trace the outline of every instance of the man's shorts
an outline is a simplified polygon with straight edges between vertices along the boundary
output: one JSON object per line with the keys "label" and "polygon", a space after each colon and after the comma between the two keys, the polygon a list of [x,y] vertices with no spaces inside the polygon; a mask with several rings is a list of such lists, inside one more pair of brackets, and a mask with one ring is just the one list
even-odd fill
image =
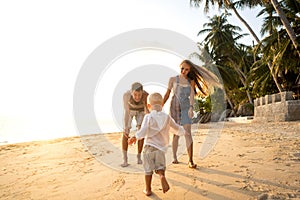
{"label": "man's shorts", "polygon": [[127,126],[130,130],[131,129],[131,125],[132,123],[133,117],[135,117],[136,123],[136,127],[139,128],[141,126],[145,113],[146,112],[142,111],[129,110],[129,115],[130,115],[128,119]]}
{"label": "man's shorts", "polygon": [[165,154],[164,152],[154,147],[149,145],[145,145],[144,147],[143,156],[144,160],[143,163],[145,174],[146,175],[152,175],[154,170],[164,170],[166,169],[166,165]]}

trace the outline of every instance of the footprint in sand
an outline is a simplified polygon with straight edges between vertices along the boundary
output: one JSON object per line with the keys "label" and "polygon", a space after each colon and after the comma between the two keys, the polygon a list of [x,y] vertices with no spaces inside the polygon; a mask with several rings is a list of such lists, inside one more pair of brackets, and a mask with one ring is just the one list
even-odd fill
{"label": "footprint in sand", "polygon": [[116,179],[113,183],[111,187],[114,188],[115,188],[116,191],[118,191],[124,186],[125,182],[124,178],[122,177],[120,177]]}

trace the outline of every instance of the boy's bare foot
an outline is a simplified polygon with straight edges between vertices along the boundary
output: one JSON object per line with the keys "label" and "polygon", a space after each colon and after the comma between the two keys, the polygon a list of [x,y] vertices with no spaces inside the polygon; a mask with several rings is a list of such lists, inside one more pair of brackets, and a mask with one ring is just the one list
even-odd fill
{"label": "boy's bare foot", "polygon": [[177,159],[174,159],[172,163],[174,164],[178,164],[179,163]]}
{"label": "boy's bare foot", "polygon": [[152,193],[151,189],[150,191],[148,191],[145,189],[144,191],[143,189],[143,193],[147,196],[150,196]]}
{"label": "boy's bare foot", "polygon": [[166,193],[170,188],[168,183],[165,177],[166,176],[160,176],[161,183],[162,187],[163,193]]}
{"label": "boy's bare foot", "polygon": [[121,163],[121,167],[126,167],[130,165],[126,162],[125,161],[122,165]]}

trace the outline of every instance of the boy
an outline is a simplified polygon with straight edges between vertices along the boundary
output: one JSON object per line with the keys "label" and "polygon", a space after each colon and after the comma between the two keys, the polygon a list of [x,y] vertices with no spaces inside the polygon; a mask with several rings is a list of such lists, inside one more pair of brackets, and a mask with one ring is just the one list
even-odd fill
{"label": "boy", "polygon": [[148,108],[151,112],[148,114],[146,114],[142,124],[140,130],[136,132],[135,136],[129,139],[129,144],[135,143],[137,139],[138,140],[145,138],[145,143],[143,155],[144,161],[143,165],[145,173],[145,180],[146,188],[143,192],[148,196],[152,194],[151,188],[151,184],[153,171],[159,175],[160,177],[162,188],[164,193],[168,191],[170,187],[166,179],[165,174],[166,165],[165,156],[169,143],[169,134],[170,128],[175,129],[174,133],[177,135],[185,135],[185,131],[183,127],[176,124],[174,120],[168,115],[162,111],[163,100],[162,96],[158,93],[154,93],[149,96],[148,102],[151,104],[147,104]]}
{"label": "boy", "polygon": [[[124,130],[122,138],[122,143],[123,161],[125,161],[121,165],[122,167],[126,167],[129,165],[128,162],[127,152],[128,150],[128,140],[132,122],[133,117],[135,118],[136,122],[136,126],[137,130],[140,129],[145,113],[149,113],[147,106],[147,98],[148,94],[147,92],[143,90],[143,87],[141,83],[136,82],[134,83],[133,83],[130,90],[124,93],[123,97],[124,115]],[[141,154],[143,146],[143,140],[142,140],[138,142],[138,146],[137,163],[142,165]]]}

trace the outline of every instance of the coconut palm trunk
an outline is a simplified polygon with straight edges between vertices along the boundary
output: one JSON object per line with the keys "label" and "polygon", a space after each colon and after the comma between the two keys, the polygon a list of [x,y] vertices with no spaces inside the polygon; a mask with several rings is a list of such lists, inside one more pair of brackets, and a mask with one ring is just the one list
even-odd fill
{"label": "coconut palm trunk", "polygon": [[286,16],[277,0],[271,0],[271,2],[273,6],[281,20],[294,46],[300,58],[300,50],[299,46],[297,42],[295,33],[292,28]]}
{"label": "coconut palm trunk", "polygon": [[226,2],[226,6],[227,4],[228,6],[232,11],[233,9],[233,11],[240,21],[244,24],[251,34],[257,43],[260,43],[260,41],[258,37],[253,30],[249,25],[241,16],[234,6],[233,6],[229,0],[224,1]]}

